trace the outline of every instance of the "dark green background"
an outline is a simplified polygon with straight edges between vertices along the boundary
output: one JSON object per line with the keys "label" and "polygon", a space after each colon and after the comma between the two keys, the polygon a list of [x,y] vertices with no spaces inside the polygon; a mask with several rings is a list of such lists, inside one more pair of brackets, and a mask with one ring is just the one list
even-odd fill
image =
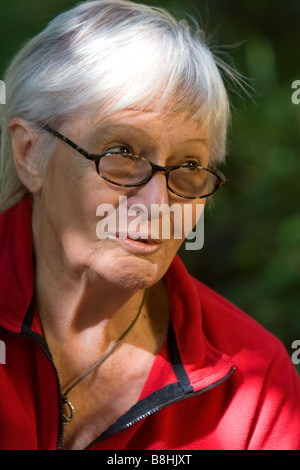
{"label": "dark green background", "polygon": [[[240,71],[249,78],[254,91],[252,99],[231,93],[231,100],[234,108],[229,140],[230,144],[226,166],[222,168],[231,183],[216,194],[212,210],[206,210],[204,248],[200,251],[181,251],[181,255],[190,271],[198,278],[239,306],[282,340],[291,355],[291,343],[296,339],[300,339],[300,285],[299,281],[300,265],[300,167],[299,160],[300,138],[300,106],[292,103],[292,82],[300,79],[300,2],[296,0],[213,0],[209,1],[195,0],[182,1],[168,0],[146,3],[167,7],[179,18],[184,10],[196,18],[218,45],[240,44],[231,52],[231,56]],[[79,3],[73,0],[0,0],[0,79],[9,60],[25,40],[39,32],[54,15]]]}

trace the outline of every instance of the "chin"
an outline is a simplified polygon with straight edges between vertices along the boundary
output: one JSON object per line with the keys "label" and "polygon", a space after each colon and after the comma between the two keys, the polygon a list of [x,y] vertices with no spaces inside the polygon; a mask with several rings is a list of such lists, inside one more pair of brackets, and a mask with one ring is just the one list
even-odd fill
{"label": "chin", "polygon": [[116,256],[112,253],[106,252],[96,256],[90,268],[98,278],[100,283],[102,279],[111,284],[116,286],[134,290],[147,288],[157,283],[163,276],[166,270],[165,267],[165,262],[163,267],[162,264],[163,257],[158,260],[151,257],[138,256],[130,254],[120,255]]}

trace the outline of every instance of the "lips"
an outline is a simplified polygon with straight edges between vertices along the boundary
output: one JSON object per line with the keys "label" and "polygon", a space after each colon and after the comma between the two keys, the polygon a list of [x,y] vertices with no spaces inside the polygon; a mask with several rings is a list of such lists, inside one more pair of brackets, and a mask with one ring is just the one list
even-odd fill
{"label": "lips", "polygon": [[151,238],[151,236],[147,236],[138,234],[130,234],[125,238],[142,243],[149,244],[161,244],[162,242],[163,241],[155,238]]}
{"label": "lips", "polygon": [[126,232],[118,231],[113,235],[109,238],[125,239],[123,240],[129,239],[138,242],[148,244],[161,244],[162,242],[163,241],[158,238],[151,238],[151,234],[147,234],[146,232]]}
{"label": "lips", "polygon": [[160,240],[148,239],[141,238],[127,237],[134,240],[135,241],[146,244],[160,244],[161,242]]}
{"label": "lips", "polygon": [[162,243],[162,240],[148,238],[143,234],[127,234],[125,239],[124,233],[122,237],[118,232],[114,238],[115,238],[121,246],[131,253],[144,255],[151,254],[157,251],[160,247]]}

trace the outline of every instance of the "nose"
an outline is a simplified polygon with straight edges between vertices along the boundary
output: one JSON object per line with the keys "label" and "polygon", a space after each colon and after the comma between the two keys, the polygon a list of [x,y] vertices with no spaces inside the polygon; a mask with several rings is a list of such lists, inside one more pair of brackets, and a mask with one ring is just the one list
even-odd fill
{"label": "nose", "polygon": [[139,188],[136,194],[136,198],[148,208],[150,209],[151,204],[169,204],[169,192],[167,188],[167,183],[165,174],[158,172],[152,176],[149,182]]}
{"label": "nose", "polygon": [[147,209],[150,214],[151,210],[151,204],[169,204],[169,192],[167,186],[167,182],[166,177],[163,173],[157,172],[152,177],[149,182],[143,185],[135,188],[134,194],[128,196],[130,199],[130,204],[143,204]]}
{"label": "nose", "polygon": [[131,197],[128,201],[129,206],[142,207],[141,218],[142,216],[140,230],[151,231],[151,235],[155,238],[163,238],[159,221],[166,217],[168,218],[169,196],[167,185],[166,176],[162,173],[156,172],[148,182],[142,186],[138,187],[136,192]]}

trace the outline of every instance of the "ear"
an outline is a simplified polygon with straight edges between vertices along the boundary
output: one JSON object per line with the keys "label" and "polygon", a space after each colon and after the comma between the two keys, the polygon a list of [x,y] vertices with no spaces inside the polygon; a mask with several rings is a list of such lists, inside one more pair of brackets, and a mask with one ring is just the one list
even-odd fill
{"label": "ear", "polygon": [[20,180],[23,184],[31,193],[35,193],[41,190],[43,181],[41,171],[39,167],[33,159],[34,152],[34,148],[37,142],[37,135],[24,120],[18,117],[15,117],[11,119],[9,126],[12,138],[12,144],[15,163],[17,173]]}

